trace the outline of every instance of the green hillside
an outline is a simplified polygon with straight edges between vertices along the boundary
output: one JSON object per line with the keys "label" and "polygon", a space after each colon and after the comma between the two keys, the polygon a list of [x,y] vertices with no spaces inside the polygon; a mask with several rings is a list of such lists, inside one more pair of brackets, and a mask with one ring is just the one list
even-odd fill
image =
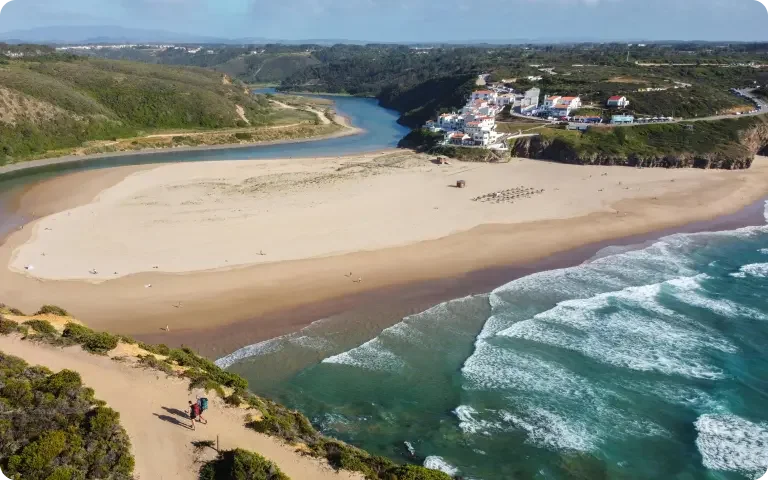
{"label": "green hillside", "polygon": [[216,129],[268,124],[271,120],[269,103],[265,97],[249,95],[242,84],[234,84],[222,73],[193,67],[175,67],[58,55],[51,55],[27,60],[0,60],[0,164],[40,155],[50,151],[77,147],[94,140],[111,140],[139,135],[144,132],[157,130]]}

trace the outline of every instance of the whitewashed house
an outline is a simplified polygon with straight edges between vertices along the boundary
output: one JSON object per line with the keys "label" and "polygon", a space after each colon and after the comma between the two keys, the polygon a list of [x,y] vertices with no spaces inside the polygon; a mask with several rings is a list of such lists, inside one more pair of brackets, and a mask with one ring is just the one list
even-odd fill
{"label": "whitewashed house", "polygon": [[580,97],[577,96],[573,97],[561,97],[557,104],[567,105],[572,109],[570,110],[575,110],[581,108],[582,104]]}
{"label": "whitewashed house", "polygon": [[479,90],[472,93],[471,102],[474,102],[478,100],[482,100],[491,103],[495,103],[497,99],[497,93],[491,90]]}
{"label": "whitewashed house", "polygon": [[550,109],[552,108],[557,104],[558,104],[563,97],[559,96],[547,96],[545,98],[543,107],[546,109]]}
{"label": "whitewashed house", "polygon": [[620,108],[624,108],[628,107],[629,103],[628,99],[624,96],[613,96],[608,99],[607,104],[608,107]]}

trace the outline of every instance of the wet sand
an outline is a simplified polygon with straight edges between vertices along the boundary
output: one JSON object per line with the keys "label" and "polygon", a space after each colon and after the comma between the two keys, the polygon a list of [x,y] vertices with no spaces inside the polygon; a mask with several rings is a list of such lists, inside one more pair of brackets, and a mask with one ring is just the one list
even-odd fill
{"label": "wet sand", "polygon": [[[581,263],[604,246],[640,242],[689,224],[693,231],[723,229],[762,223],[762,205],[754,202],[768,193],[765,159],[760,159],[749,172],[651,171],[665,180],[648,179],[649,185],[664,181],[664,191],[650,198],[637,194],[628,197],[617,190],[590,213],[564,218],[552,218],[503,224],[484,224],[440,237],[372,250],[188,273],[142,272],[99,283],[76,280],[46,280],[3,269],[0,275],[0,300],[26,310],[34,310],[44,303],[60,304],[94,328],[130,334],[142,339],[172,344],[185,343],[214,358],[246,345],[300,329],[320,318],[334,317],[336,321],[363,324],[374,333],[406,316],[448,299],[490,290],[517,277],[537,271]],[[60,177],[27,191],[18,202],[21,208],[37,208],[46,213],[70,209],[118,182],[120,176],[143,172],[127,166],[125,171],[102,179],[105,170],[94,172],[86,183],[79,174]],[[615,184],[617,176],[641,174],[631,168],[571,167],[590,188],[581,195],[595,196],[591,189],[605,177]],[[33,224],[11,235],[0,249],[0,260],[9,266],[14,250],[29,241],[35,228]],[[532,203],[525,210],[557,211],[559,206]],[[344,275],[349,272],[362,272],[363,282],[356,284]],[[541,162],[525,161],[516,173],[521,175]],[[672,189],[667,175],[683,177]],[[547,168],[558,169],[569,166],[546,164]],[[159,331],[166,325],[172,326],[170,332]],[[45,203],[43,193],[54,201]],[[595,181],[582,179],[592,174]],[[149,231],[146,240],[154,241]],[[66,194],[78,191],[77,197]]]}

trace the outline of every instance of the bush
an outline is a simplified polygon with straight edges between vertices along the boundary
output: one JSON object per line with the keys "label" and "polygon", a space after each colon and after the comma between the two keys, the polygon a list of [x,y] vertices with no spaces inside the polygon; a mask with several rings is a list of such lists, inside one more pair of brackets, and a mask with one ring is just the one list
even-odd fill
{"label": "bush", "polygon": [[220,452],[216,459],[205,464],[200,471],[200,480],[290,480],[277,466],[258,454],[240,449]]}
{"label": "bush", "polygon": [[39,311],[34,314],[37,315],[51,315],[68,317],[69,313],[62,308],[54,305],[44,305]]}
{"label": "bush", "polygon": [[21,330],[16,322],[0,317],[0,335],[8,335],[14,333],[20,332]]}
{"label": "bush", "polygon": [[129,336],[121,334],[117,335],[118,339],[124,343],[132,345],[136,345],[137,341],[133,338]]}
{"label": "bush", "polygon": [[244,132],[238,132],[234,134],[235,138],[239,140],[250,140],[252,139],[252,135],[250,133]]}
{"label": "bush", "polygon": [[4,409],[0,421],[0,468],[11,478],[22,478],[26,480],[81,480],[85,479],[128,480],[133,478],[134,459],[131,455],[128,436],[119,424],[119,415],[94,398],[93,390],[83,387],[80,377],[76,372],[64,370],[54,375],[46,368],[28,366],[22,359],[0,354],[0,405],[8,405],[13,409]]}
{"label": "bush", "polygon": [[82,345],[85,350],[94,353],[103,354],[117,347],[119,341],[119,337],[103,332],[96,332],[84,326],[70,322],[67,324],[63,333],[63,337],[68,338]]}
{"label": "bush", "polygon": [[170,348],[163,344],[155,345],[147,344],[143,342],[139,342],[138,344],[140,348],[151,353],[166,356],[170,354]]}
{"label": "bush", "polygon": [[152,355],[145,355],[139,357],[139,364],[145,367],[161,371],[169,375],[173,375],[174,372],[171,366],[167,363],[158,359]]}
{"label": "bush", "polygon": [[53,325],[49,322],[45,320],[38,320],[34,319],[23,322],[24,324],[30,327],[40,334],[47,336],[52,336],[58,333]]}
{"label": "bush", "polygon": [[244,402],[241,396],[236,392],[232,394],[224,398],[225,403],[228,405],[237,407]]}

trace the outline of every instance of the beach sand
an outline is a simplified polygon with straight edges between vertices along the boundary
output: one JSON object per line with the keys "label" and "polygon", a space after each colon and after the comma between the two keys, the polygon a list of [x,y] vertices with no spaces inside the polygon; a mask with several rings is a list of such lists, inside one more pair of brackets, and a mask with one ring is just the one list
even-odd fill
{"label": "beach sand", "polygon": [[[506,164],[453,163],[447,167],[434,164],[431,158],[404,151],[340,158],[192,163],[124,168],[117,174],[110,170],[72,174],[47,181],[27,191],[19,201],[23,209],[39,205],[45,195],[45,217],[12,234],[0,249],[0,260],[9,267],[0,271],[0,300],[31,311],[46,303],[60,304],[94,328],[155,338],[165,324],[185,339],[237,325],[216,351],[220,354],[252,342],[296,330],[322,316],[340,312],[330,305],[385,290],[402,295],[409,285],[463,277],[482,270],[521,265],[588,244],[670,228],[733,213],[768,194],[768,159],[759,157],[749,171],[676,170],[578,166],[516,159]],[[494,194],[520,188],[536,192],[511,199],[518,192]],[[454,188],[459,179],[466,181],[466,189]]]}

